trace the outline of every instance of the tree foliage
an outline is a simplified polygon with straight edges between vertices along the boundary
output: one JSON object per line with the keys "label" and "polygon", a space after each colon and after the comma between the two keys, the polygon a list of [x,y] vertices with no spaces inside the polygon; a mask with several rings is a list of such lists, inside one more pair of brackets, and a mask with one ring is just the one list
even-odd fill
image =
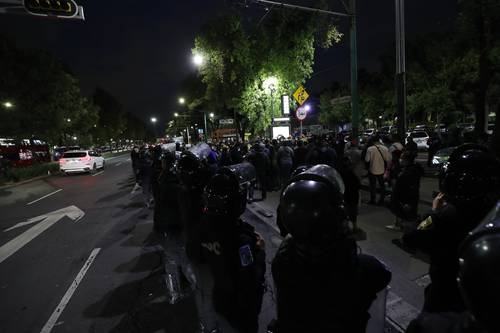
{"label": "tree foliage", "polygon": [[[261,22],[245,27],[237,12],[218,18],[204,26],[196,38],[193,54],[202,54],[206,62],[200,70],[200,74],[207,87],[204,97],[219,113],[236,114],[241,132],[246,125],[254,133],[262,133],[270,125],[273,116],[279,115],[281,94],[291,95],[295,89],[309,78],[313,70],[315,48],[319,46],[330,47],[334,42],[338,42],[342,36],[331,22],[327,22],[322,16],[290,10],[274,10]],[[278,83],[270,91],[262,85],[270,77],[275,77]]]}

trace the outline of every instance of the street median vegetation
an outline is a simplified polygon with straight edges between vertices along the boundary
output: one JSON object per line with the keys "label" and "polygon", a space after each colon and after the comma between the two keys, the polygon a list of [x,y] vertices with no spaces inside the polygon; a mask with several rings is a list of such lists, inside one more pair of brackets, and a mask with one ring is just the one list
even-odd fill
{"label": "street median vegetation", "polygon": [[0,185],[4,185],[10,183],[15,183],[37,177],[54,174],[59,172],[59,166],[58,162],[51,162],[49,163],[36,164],[29,166],[25,167],[13,168],[8,168],[5,173],[0,176]]}

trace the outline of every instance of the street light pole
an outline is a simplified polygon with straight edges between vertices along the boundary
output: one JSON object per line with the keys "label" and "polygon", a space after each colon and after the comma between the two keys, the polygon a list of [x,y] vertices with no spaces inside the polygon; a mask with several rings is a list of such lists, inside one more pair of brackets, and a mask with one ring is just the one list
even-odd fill
{"label": "street light pole", "polygon": [[406,132],[406,85],[405,62],[405,23],[404,0],[395,0],[396,28],[396,81],[397,109],[398,133],[401,139],[403,139]]}
{"label": "street light pole", "polygon": [[359,120],[359,105],[358,82],[358,76],[357,53],[357,31],[356,24],[357,26],[356,17],[356,0],[350,0],[350,24],[350,48],[351,70],[351,95],[352,117],[352,134],[354,138],[358,138]]}
{"label": "street light pole", "polygon": [[204,128],[205,134],[204,132],[205,140],[206,141],[208,141],[207,123],[206,115],[206,111],[203,112],[204,116]]}

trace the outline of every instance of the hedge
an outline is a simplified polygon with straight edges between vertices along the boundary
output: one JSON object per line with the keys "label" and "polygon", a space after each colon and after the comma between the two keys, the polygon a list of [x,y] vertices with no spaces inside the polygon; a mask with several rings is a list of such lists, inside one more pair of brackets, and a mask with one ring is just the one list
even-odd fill
{"label": "hedge", "polygon": [[0,183],[14,182],[18,182],[24,180],[32,178],[49,174],[53,174],[59,172],[59,164],[56,162],[51,162],[49,163],[36,164],[34,165],[25,167],[9,168],[4,175],[0,176]]}

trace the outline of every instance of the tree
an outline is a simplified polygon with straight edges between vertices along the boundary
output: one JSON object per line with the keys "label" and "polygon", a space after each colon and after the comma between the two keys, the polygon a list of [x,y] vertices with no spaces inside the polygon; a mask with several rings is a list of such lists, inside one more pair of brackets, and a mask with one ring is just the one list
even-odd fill
{"label": "tree", "polygon": [[[194,54],[202,54],[206,61],[200,72],[203,81],[207,86],[205,97],[207,101],[230,114],[234,113],[241,130],[247,124],[254,133],[262,133],[270,124],[273,116],[279,115],[279,99],[282,94],[290,94],[311,75],[314,61],[314,51],[317,46],[329,47],[340,40],[341,35],[331,22],[325,22],[324,16],[305,14],[299,11],[275,10],[270,13],[264,22],[245,29],[238,14],[232,13],[207,24],[195,40]],[[270,76],[277,79],[271,93],[262,85]],[[274,108],[275,114],[271,113]]]}
{"label": "tree", "polygon": [[7,40],[0,38],[0,70],[3,74],[0,78],[0,99],[11,101],[16,106],[10,109],[0,108],[1,121],[0,130],[3,135],[21,138],[37,137],[48,141],[52,144],[62,144],[72,136],[88,133],[89,128],[97,121],[96,108],[86,99],[81,96],[78,80],[66,71],[61,63],[48,53],[38,50],[20,50]]}
{"label": "tree", "polygon": [[126,120],[120,103],[108,92],[98,87],[93,94],[93,103],[99,107],[99,121],[95,130],[95,134],[99,139],[99,141],[104,143],[116,142],[117,139],[122,137],[122,135],[126,128]]}
{"label": "tree", "polygon": [[500,7],[497,0],[458,0],[459,8],[458,33],[459,43],[466,47],[458,49],[464,50],[461,56],[473,60],[476,67],[477,79],[471,82],[473,96],[474,110],[476,123],[475,132],[477,136],[484,136],[485,130],[488,94],[489,95],[495,77],[499,71],[497,54],[500,44],[500,23],[498,19],[500,12]]}

